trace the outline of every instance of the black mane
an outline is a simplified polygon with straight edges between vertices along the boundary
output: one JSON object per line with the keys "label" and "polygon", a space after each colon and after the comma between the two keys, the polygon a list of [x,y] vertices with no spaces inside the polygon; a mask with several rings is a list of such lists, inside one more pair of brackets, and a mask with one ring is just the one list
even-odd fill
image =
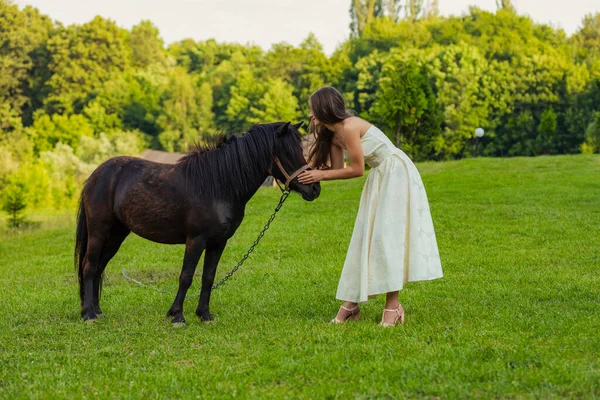
{"label": "black mane", "polygon": [[[227,137],[223,136],[216,144],[205,146],[197,146],[185,156],[179,160],[176,166],[186,183],[186,188],[198,196],[214,198],[238,198],[254,190],[258,179],[264,179],[275,154],[277,142],[277,131],[284,123],[276,123],[274,124],[256,125],[244,134]],[[282,145],[292,146],[292,141],[283,140],[279,141]]]}

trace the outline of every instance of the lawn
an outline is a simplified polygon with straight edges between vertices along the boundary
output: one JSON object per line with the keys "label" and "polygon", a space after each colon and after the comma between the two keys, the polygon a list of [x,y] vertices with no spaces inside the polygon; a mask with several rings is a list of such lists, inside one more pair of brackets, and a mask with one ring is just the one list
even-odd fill
{"label": "lawn", "polygon": [[[194,316],[197,298],[186,300],[186,327],[175,329],[165,317],[175,294],[184,247],[155,244],[131,235],[108,267],[102,305],[105,317],[90,326],[80,320],[76,278],[72,263],[74,225],[0,237],[0,398],[255,398],[491,398],[598,398],[600,391],[600,156],[572,156],[502,159],[471,159],[454,162],[419,164],[430,200],[445,275],[444,279],[408,284],[400,295],[407,314],[405,326],[385,329],[378,326],[385,296],[380,296],[363,306],[361,322],[329,326],[339,306],[335,293],[364,180],[324,183],[321,197],[312,204],[292,195],[255,252],[227,284],[212,294],[211,310],[217,322],[205,325]],[[269,216],[279,197],[278,189],[261,189],[248,205],[246,219],[226,249],[217,274],[221,278],[243,254]],[[166,294],[133,285],[121,277],[123,267],[133,277],[170,292]],[[189,293],[198,294],[200,282],[198,275]]]}

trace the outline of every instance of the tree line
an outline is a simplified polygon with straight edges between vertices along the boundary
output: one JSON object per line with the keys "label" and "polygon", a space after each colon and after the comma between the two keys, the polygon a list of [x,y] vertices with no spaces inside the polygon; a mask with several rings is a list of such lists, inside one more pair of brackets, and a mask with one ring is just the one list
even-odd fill
{"label": "tree line", "polygon": [[113,21],[99,16],[84,24],[65,26],[29,6],[20,8],[6,0],[0,0],[0,187],[4,193],[21,193],[25,203],[35,207],[72,205],[83,180],[100,161],[117,154],[137,154],[144,148],[185,151],[195,142],[210,143],[220,132],[242,132],[255,123],[282,120],[307,120],[309,94],[323,85],[334,85],[343,92],[352,111],[380,126],[391,139],[415,160],[445,160],[472,156],[474,129],[485,128],[480,153],[487,156],[529,156],[545,154],[591,153],[600,151],[600,14],[584,16],[579,30],[572,35],[518,14],[509,0],[498,0],[495,13],[472,7],[462,16],[441,17],[436,0],[349,0],[350,36],[328,57],[312,33],[298,46],[278,42],[268,50],[252,45],[185,39],[166,46],[157,27],[145,20],[129,30],[120,27]]}

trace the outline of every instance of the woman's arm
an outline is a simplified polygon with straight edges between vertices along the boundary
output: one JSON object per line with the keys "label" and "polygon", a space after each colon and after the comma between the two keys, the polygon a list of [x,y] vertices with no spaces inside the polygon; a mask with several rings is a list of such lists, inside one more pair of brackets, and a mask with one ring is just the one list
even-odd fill
{"label": "woman's arm", "polygon": [[335,144],[332,144],[330,151],[330,155],[331,167],[332,170],[342,169],[345,167],[344,162],[344,156],[343,149],[339,146]]}
{"label": "woman's arm", "polygon": [[343,168],[343,151],[339,146],[333,145],[332,150],[330,155],[332,164],[332,169],[328,170],[313,170],[302,173],[299,177],[299,181],[303,184],[308,184],[321,181],[330,180],[336,180],[356,178],[364,175],[364,157],[360,141],[360,134],[359,130],[353,129],[344,129],[343,135],[348,153],[350,164],[348,167]]}

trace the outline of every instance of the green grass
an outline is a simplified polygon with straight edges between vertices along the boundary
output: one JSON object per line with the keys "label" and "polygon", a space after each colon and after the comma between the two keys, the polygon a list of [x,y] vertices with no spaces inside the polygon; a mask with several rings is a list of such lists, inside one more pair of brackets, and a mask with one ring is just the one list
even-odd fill
{"label": "green grass", "polygon": [[[0,398],[62,398],[66,397],[137,398],[257,397],[270,398],[494,398],[600,398],[600,156],[569,156],[507,159],[472,159],[456,162],[419,164],[430,200],[445,276],[440,280],[408,284],[400,295],[408,316],[405,326],[386,330],[377,326],[384,300],[382,295],[364,306],[361,321],[338,326],[327,325],[339,306],[334,296],[356,212],[363,180],[324,183],[321,198],[312,204],[291,196],[253,256],[224,287],[213,294],[211,309],[217,322],[205,326],[194,315],[197,299],[186,300],[187,327],[176,329],[164,317],[174,297],[184,248],[156,244],[131,236],[108,267],[103,299],[104,318],[91,326],[80,321],[75,275],[72,266],[73,226],[1,239],[0,250]],[[217,275],[221,278],[245,251],[274,208],[279,196],[277,189],[263,189],[250,202],[244,222],[226,250]],[[172,292],[170,296],[132,285],[119,275],[123,267],[133,276]],[[189,293],[198,293],[200,279],[196,279]]]}

